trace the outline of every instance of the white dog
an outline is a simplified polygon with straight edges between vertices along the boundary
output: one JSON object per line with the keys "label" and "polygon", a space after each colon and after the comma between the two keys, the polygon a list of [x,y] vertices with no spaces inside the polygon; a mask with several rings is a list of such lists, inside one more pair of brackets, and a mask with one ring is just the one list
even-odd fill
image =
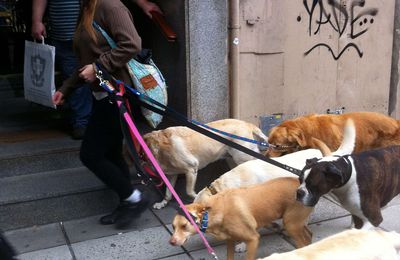
{"label": "white dog", "polygon": [[[258,159],[256,159],[241,164],[222,175],[208,186],[201,190],[195,198],[193,202],[201,202],[210,196],[223,190],[234,188],[246,187],[252,185],[261,183],[279,177],[297,177],[294,174],[282,168]],[[316,158],[321,158],[322,154],[320,150],[316,149],[306,149],[279,157],[271,158],[276,161],[300,170],[304,168],[307,159]]]}
{"label": "white dog", "polygon": [[[176,182],[178,174],[185,174],[186,178],[186,193],[193,198],[196,196],[194,189],[198,171],[209,164],[223,158],[231,157],[236,164],[239,164],[255,158],[238,150],[221,143],[202,134],[194,131],[189,128],[179,126],[177,127],[170,127],[166,129],[152,132],[144,135],[144,139],[147,144],[171,183],[173,187]],[[254,140],[265,141],[268,139],[257,126],[240,120],[232,119],[225,119],[212,122],[207,125],[213,128],[232,134]],[[253,143],[243,141],[229,137],[226,138],[259,153],[260,151],[258,145]],[[165,206],[172,197],[171,193],[167,188],[164,200],[159,203],[154,204],[154,208],[159,209]]]}
{"label": "white dog", "polygon": [[380,230],[359,230],[353,229],[351,230],[347,230],[319,241],[308,246],[284,253],[276,253],[261,260],[330,260],[334,259],[371,260],[399,260],[400,242],[400,234],[393,231],[391,232],[387,232]]}

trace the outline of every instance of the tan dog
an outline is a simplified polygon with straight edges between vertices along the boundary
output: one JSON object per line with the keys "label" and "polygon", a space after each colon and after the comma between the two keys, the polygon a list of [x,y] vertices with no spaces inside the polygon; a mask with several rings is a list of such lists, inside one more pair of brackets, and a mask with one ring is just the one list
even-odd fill
{"label": "tan dog", "polygon": [[[198,171],[209,164],[223,158],[231,157],[236,165],[255,158],[221,143],[186,127],[179,127],[170,127],[166,129],[149,133],[144,135],[144,139],[171,183],[173,187],[176,182],[178,174],[185,174],[186,178],[186,193],[193,198],[196,196],[194,189]],[[225,119],[208,123],[207,125],[228,133],[254,140],[266,141],[267,137],[262,132],[259,128],[252,124],[242,121],[234,119]],[[228,137],[226,138],[244,146],[256,152],[260,152],[257,144],[242,141]],[[167,188],[165,197],[163,201],[154,205],[155,208],[159,209],[165,206],[172,197],[170,192]]]}
{"label": "tan dog", "polygon": [[311,245],[289,252],[278,254],[272,254],[272,255],[261,260],[325,260],[340,259],[365,260],[369,259],[378,260],[398,260],[399,258],[398,254],[400,250],[400,234],[393,232],[387,232],[380,230],[348,230],[324,239]]}
{"label": "tan dog", "polygon": [[383,114],[371,112],[354,112],[337,115],[329,114],[323,114],[319,115],[315,114],[305,116],[285,121],[279,125],[271,129],[268,138],[268,142],[276,147],[269,148],[268,155],[272,157],[278,156],[299,150],[318,147],[314,140],[319,140],[323,142],[332,150],[337,150],[341,143],[342,139],[344,126],[347,119],[351,118],[354,122],[357,134],[355,152],[385,147],[391,145],[400,144],[400,128],[399,121]]}
{"label": "tan dog", "polygon": [[[311,243],[312,232],[307,228],[308,217],[314,208],[304,206],[295,200],[295,196],[296,190],[299,185],[298,179],[291,177],[284,177],[275,179],[261,184],[250,187],[226,190],[208,198],[205,202],[199,203],[194,203],[187,206],[188,211],[195,217],[196,222],[203,223],[203,216],[207,211],[208,217],[208,226],[205,232],[213,235],[220,240],[227,240],[227,259],[232,260],[234,255],[234,241],[245,241],[247,248],[246,259],[255,259],[260,236],[256,229],[263,227],[267,227],[274,221],[281,218],[283,219],[283,225],[290,237],[294,239],[297,247],[302,247]],[[177,246],[183,245],[188,238],[195,233],[195,229],[185,217],[179,214],[174,217],[173,224],[174,232],[170,239],[171,244]]]}

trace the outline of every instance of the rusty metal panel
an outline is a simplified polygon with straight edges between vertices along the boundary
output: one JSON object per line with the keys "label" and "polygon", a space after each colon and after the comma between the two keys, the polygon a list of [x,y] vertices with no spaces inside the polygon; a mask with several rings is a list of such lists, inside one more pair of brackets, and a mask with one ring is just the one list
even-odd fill
{"label": "rusty metal panel", "polygon": [[280,1],[268,0],[248,0],[246,1],[240,1],[241,11],[241,30],[240,34],[242,41],[240,45],[240,50],[243,54],[247,52],[260,54],[265,53],[277,53],[283,51],[283,47],[285,27],[284,6]]}
{"label": "rusty metal panel", "polygon": [[[346,50],[342,56],[338,61],[338,69],[337,92],[336,105],[345,106],[348,111],[353,111],[362,110],[379,112],[387,114],[389,101],[390,81],[393,34],[395,0],[367,0],[365,1],[349,1],[343,2],[349,11],[349,16],[345,32],[339,39],[338,44],[341,50]],[[342,15],[341,20],[345,20],[345,15]]]}
{"label": "rusty metal panel", "polygon": [[239,97],[240,95],[239,108],[239,115],[240,119],[258,124],[259,121],[257,117],[266,114],[278,113],[282,107],[282,103],[285,98],[283,94],[284,90],[283,77],[283,54],[257,55],[249,53],[247,54],[241,54],[240,61],[241,71]]}
{"label": "rusty metal panel", "polygon": [[[346,107],[345,111],[359,111],[364,110],[388,113],[391,61],[393,36],[394,0],[287,0],[281,1],[263,0],[250,0],[241,2],[242,13],[240,54],[240,82],[241,86],[240,115],[244,119],[275,113],[283,113],[288,118],[310,113],[325,113],[327,109]],[[275,52],[282,53],[282,69],[278,68],[279,64],[275,59],[265,58],[260,55],[249,56],[249,53],[266,54]],[[253,100],[243,91],[248,88],[249,78],[251,76],[251,92],[259,94],[265,93],[264,101]],[[277,79],[276,74],[282,75],[282,79]],[[254,71],[245,67],[252,66]]]}

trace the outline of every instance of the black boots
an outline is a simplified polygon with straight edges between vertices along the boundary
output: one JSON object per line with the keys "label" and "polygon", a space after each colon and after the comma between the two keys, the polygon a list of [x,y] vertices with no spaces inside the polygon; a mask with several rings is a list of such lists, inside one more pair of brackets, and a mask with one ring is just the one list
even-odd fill
{"label": "black boots", "polygon": [[134,218],[140,217],[141,213],[145,211],[148,207],[149,203],[148,197],[144,196],[143,195],[140,201],[135,203],[127,201],[122,201],[116,209],[110,214],[104,216],[100,218],[100,223],[103,225],[107,225],[116,224],[122,228],[130,224]]}

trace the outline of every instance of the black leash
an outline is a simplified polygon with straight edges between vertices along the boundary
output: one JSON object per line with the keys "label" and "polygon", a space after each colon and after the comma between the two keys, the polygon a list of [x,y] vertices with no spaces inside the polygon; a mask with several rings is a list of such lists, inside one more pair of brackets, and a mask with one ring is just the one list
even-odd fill
{"label": "black leash", "polygon": [[[138,101],[140,105],[154,112],[164,116],[168,116],[173,119],[187,127],[204,135],[236,149],[273,165],[288,171],[298,176],[301,174],[301,171],[297,169],[274,160],[267,157],[250,149],[205,129],[191,122],[183,115],[174,110],[139,92],[120,80],[114,80],[118,85],[122,84],[125,88],[127,90],[126,94]],[[103,77],[111,79],[112,77],[105,71],[101,69]],[[102,68],[97,63],[98,69]]]}
{"label": "black leash", "polygon": [[[267,157],[248,148],[214,133],[207,130],[192,123],[187,120],[187,118],[180,114],[173,111],[167,107],[159,103],[155,105],[165,108],[163,110],[151,105],[147,102],[142,100],[139,96],[133,94],[129,96],[136,98],[134,99],[139,102],[139,104],[148,109],[164,116],[169,116],[185,126],[204,135],[236,149],[252,156],[256,158],[264,161],[286,170],[296,175],[300,175],[301,171],[290,166],[286,165],[274,160]],[[128,94],[131,92],[127,92]]]}

